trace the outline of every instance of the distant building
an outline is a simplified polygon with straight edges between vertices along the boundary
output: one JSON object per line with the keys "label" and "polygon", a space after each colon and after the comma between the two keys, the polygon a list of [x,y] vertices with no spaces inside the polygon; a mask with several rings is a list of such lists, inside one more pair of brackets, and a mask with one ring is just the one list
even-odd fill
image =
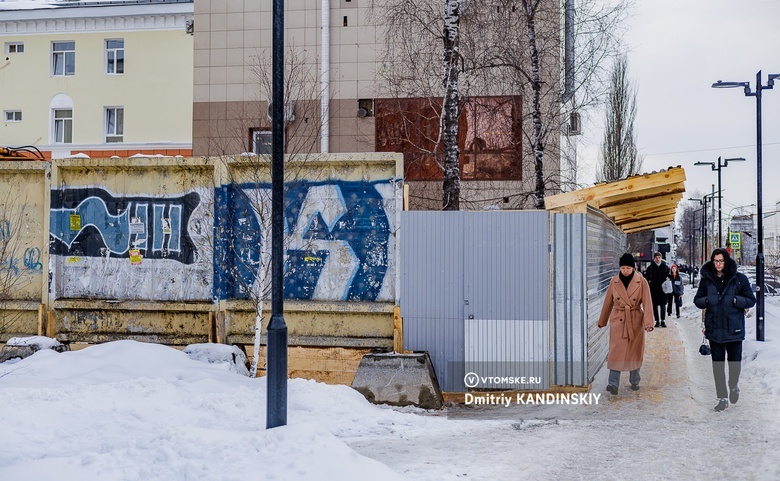
{"label": "distant building", "polygon": [[13,2],[0,3],[0,44],[4,50],[0,62],[0,108],[3,114],[0,129],[0,146],[35,146],[48,158],[59,158],[81,153],[94,157],[129,156],[137,153],[192,156],[193,37],[186,30],[192,25],[193,1],[158,0],[144,1],[125,0],[121,2],[72,2],[40,3],[41,8],[15,10]]}
{"label": "distant building", "polygon": [[[292,79],[286,87],[284,114],[287,153],[403,152],[404,156],[404,179],[410,190],[411,209],[442,209],[441,140],[438,136],[441,99],[424,93],[393,95],[394,89],[408,88],[408,81],[434,74],[441,75],[441,53],[431,65],[419,60],[416,71],[407,73],[400,85],[389,84],[385,74],[395,68],[385,55],[387,25],[371,6],[379,3],[362,0],[342,0],[334,2],[292,1],[285,6],[285,50],[286,70]],[[270,153],[271,124],[269,115],[272,26],[271,2],[237,3],[214,0],[199,0],[195,5],[195,49],[193,153],[197,156],[235,155],[243,152]],[[531,207],[535,183],[533,155],[525,136],[533,132],[531,87],[522,90],[508,81],[506,85],[482,85],[478,94],[464,98],[459,123],[461,209],[511,209]],[[560,35],[555,34],[542,58],[545,69],[544,86],[552,91],[543,99],[541,108],[554,124],[546,141],[544,177],[550,194],[558,192],[560,172],[559,134],[560,110]],[[539,25],[559,33],[562,22],[559,3],[544,0],[552,14],[539,20]],[[507,8],[504,19],[520,16],[520,9],[501,4],[495,8]],[[421,46],[419,52],[443,50],[440,42]],[[411,32],[390,32],[396,37],[418,38]],[[461,17],[461,29],[469,24],[468,14]],[[441,86],[441,78],[429,79],[431,85]],[[323,16],[323,4],[329,7]]]}

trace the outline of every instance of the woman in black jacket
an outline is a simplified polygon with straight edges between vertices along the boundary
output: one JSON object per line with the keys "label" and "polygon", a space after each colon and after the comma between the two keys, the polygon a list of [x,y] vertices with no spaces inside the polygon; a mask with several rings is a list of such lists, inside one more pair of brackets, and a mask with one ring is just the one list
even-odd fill
{"label": "woman in black jacket", "polygon": [[[713,251],[710,261],[701,267],[701,281],[694,299],[694,304],[701,309],[706,309],[704,319],[704,335],[710,342],[713,371],[718,401],[715,411],[722,411],[728,407],[729,401],[733,404],[739,400],[738,382],[741,369],[742,342],[745,338],[745,311],[755,305],[756,300],[747,277],[737,271],[737,266],[725,249],[718,248]],[[728,355],[729,378],[727,391],[724,361]]]}

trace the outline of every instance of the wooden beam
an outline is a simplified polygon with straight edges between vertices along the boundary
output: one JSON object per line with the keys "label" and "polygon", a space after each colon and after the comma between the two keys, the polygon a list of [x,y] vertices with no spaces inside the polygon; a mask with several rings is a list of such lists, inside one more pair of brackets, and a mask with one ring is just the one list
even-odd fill
{"label": "wooden beam", "polygon": [[635,231],[648,230],[654,228],[664,227],[667,226],[673,222],[675,217],[674,214],[666,217],[656,218],[627,223],[620,226],[623,231],[627,232],[630,230]]}
{"label": "wooden beam", "polygon": [[[626,198],[647,196],[652,191],[658,193],[657,189],[663,191],[668,185],[681,184],[686,180],[684,169],[678,167],[659,172],[634,176],[620,181],[600,184],[592,187],[546,197],[545,204],[547,209],[554,209],[567,205],[585,202],[597,207],[618,198],[626,199]],[[682,192],[679,189],[667,193]]]}
{"label": "wooden beam", "polygon": [[603,208],[622,203],[646,200],[661,196],[685,192],[685,187],[683,182],[657,186],[646,189],[638,193],[630,193],[615,195],[601,200],[599,208]]}
{"label": "wooden beam", "polygon": [[615,213],[626,210],[641,211],[668,204],[672,204],[676,206],[678,202],[682,199],[683,195],[681,192],[672,194],[659,196],[646,199],[632,200],[616,203],[612,203],[606,206],[604,205],[599,209],[609,216],[613,215]]}
{"label": "wooden beam", "polygon": [[659,209],[650,211],[633,213],[626,213],[614,218],[613,221],[618,225],[624,224],[630,222],[655,218],[667,217],[667,216],[676,214],[676,205],[671,207],[660,210]]}

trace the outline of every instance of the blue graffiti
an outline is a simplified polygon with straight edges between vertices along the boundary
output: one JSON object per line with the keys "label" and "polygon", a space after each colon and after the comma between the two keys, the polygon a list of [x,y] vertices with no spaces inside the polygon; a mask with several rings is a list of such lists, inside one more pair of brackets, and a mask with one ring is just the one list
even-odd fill
{"label": "blue graffiti", "polygon": [[0,259],[0,272],[10,272],[15,276],[19,276],[18,260],[12,257],[9,257],[5,259]]}
{"label": "blue graffiti", "polygon": [[73,255],[93,257],[104,257],[107,252],[110,257],[128,257],[130,248],[139,249],[145,258],[168,258],[187,264],[193,263],[196,255],[196,249],[186,229],[190,216],[200,202],[200,196],[194,191],[179,197],[117,197],[100,188],[75,188],[53,191],[51,215],[51,253],[55,255]]}
{"label": "blue graffiti", "polygon": [[40,261],[41,253],[40,249],[36,247],[31,248],[26,248],[23,259],[24,265],[26,269],[31,270],[38,271],[42,270],[43,266]]}
{"label": "blue graffiti", "polygon": [[[385,207],[385,200],[377,188],[377,184],[388,184],[389,180],[378,182],[349,182],[345,181],[315,182],[297,181],[286,184],[284,216],[286,256],[284,284],[285,297],[291,299],[370,301],[376,300],[388,269],[390,224]],[[216,296],[220,298],[246,297],[247,288],[255,282],[260,268],[264,242],[269,234],[268,222],[258,215],[258,199],[270,199],[270,184],[243,184],[226,186],[217,193],[217,237],[220,241],[215,247],[215,280]]]}

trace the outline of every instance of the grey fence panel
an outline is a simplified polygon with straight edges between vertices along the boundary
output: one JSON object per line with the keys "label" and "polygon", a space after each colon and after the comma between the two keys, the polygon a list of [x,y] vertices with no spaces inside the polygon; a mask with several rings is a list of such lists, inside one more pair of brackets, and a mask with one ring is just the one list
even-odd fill
{"label": "grey fence panel", "polygon": [[552,315],[552,383],[561,386],[570,385],[579,386],[588,385],[587,331],[588,313],[587,307],[586,232],[587,219],[585,214],[566,214],[556,213],[551,215],[551,267],[551,296],[553,300]]}
{"label": "grey fence panel", "polygon": [[478,384],[479,388],[530,389],[546,389],[549,385],[548,349],[549,345],[548,316],[549,303],[548,288],[548,214],[544,211],[524,211],[520,212],[466,212],[465,300],[464,307],[466,318],[466,371],[499,378],[519,377],[534,381],[518,385],[491,382]]}
{"label": "grey fence panel", "polygon": [[597,324],[606,291],[610,278],[618,272],[619,257],[626,251],[626,236],[613,222],[602,213],[594,209],[589,209],[587,216],[587,272],[588,346],[588,378],[590,383],[606,360],[609,344],[609,329],[598,329]]}
{"label": "grey fence panel", "polygon": [[429,352],[441,389],[448,391],[461,384],[465,373],[463,369],[464,331],[463,300],[464,217],[462,212],[444,212],[414,211],[401,213],[401,313],[403,317],[404,347],[409,350]]}
{"label": "grey fence panel", "polygon": [[517,212],[402,212],[401,261],[401,313],[404,319],[405,349],[429,351],[442,390],[452,392],[465,390],[463,379],[466,369],[477,369],[479,375],[535,378],[532,386],[510,386],[494,385],[481,387],[545,388],[549,386],[548,214],[544,212],[525,211]]}

